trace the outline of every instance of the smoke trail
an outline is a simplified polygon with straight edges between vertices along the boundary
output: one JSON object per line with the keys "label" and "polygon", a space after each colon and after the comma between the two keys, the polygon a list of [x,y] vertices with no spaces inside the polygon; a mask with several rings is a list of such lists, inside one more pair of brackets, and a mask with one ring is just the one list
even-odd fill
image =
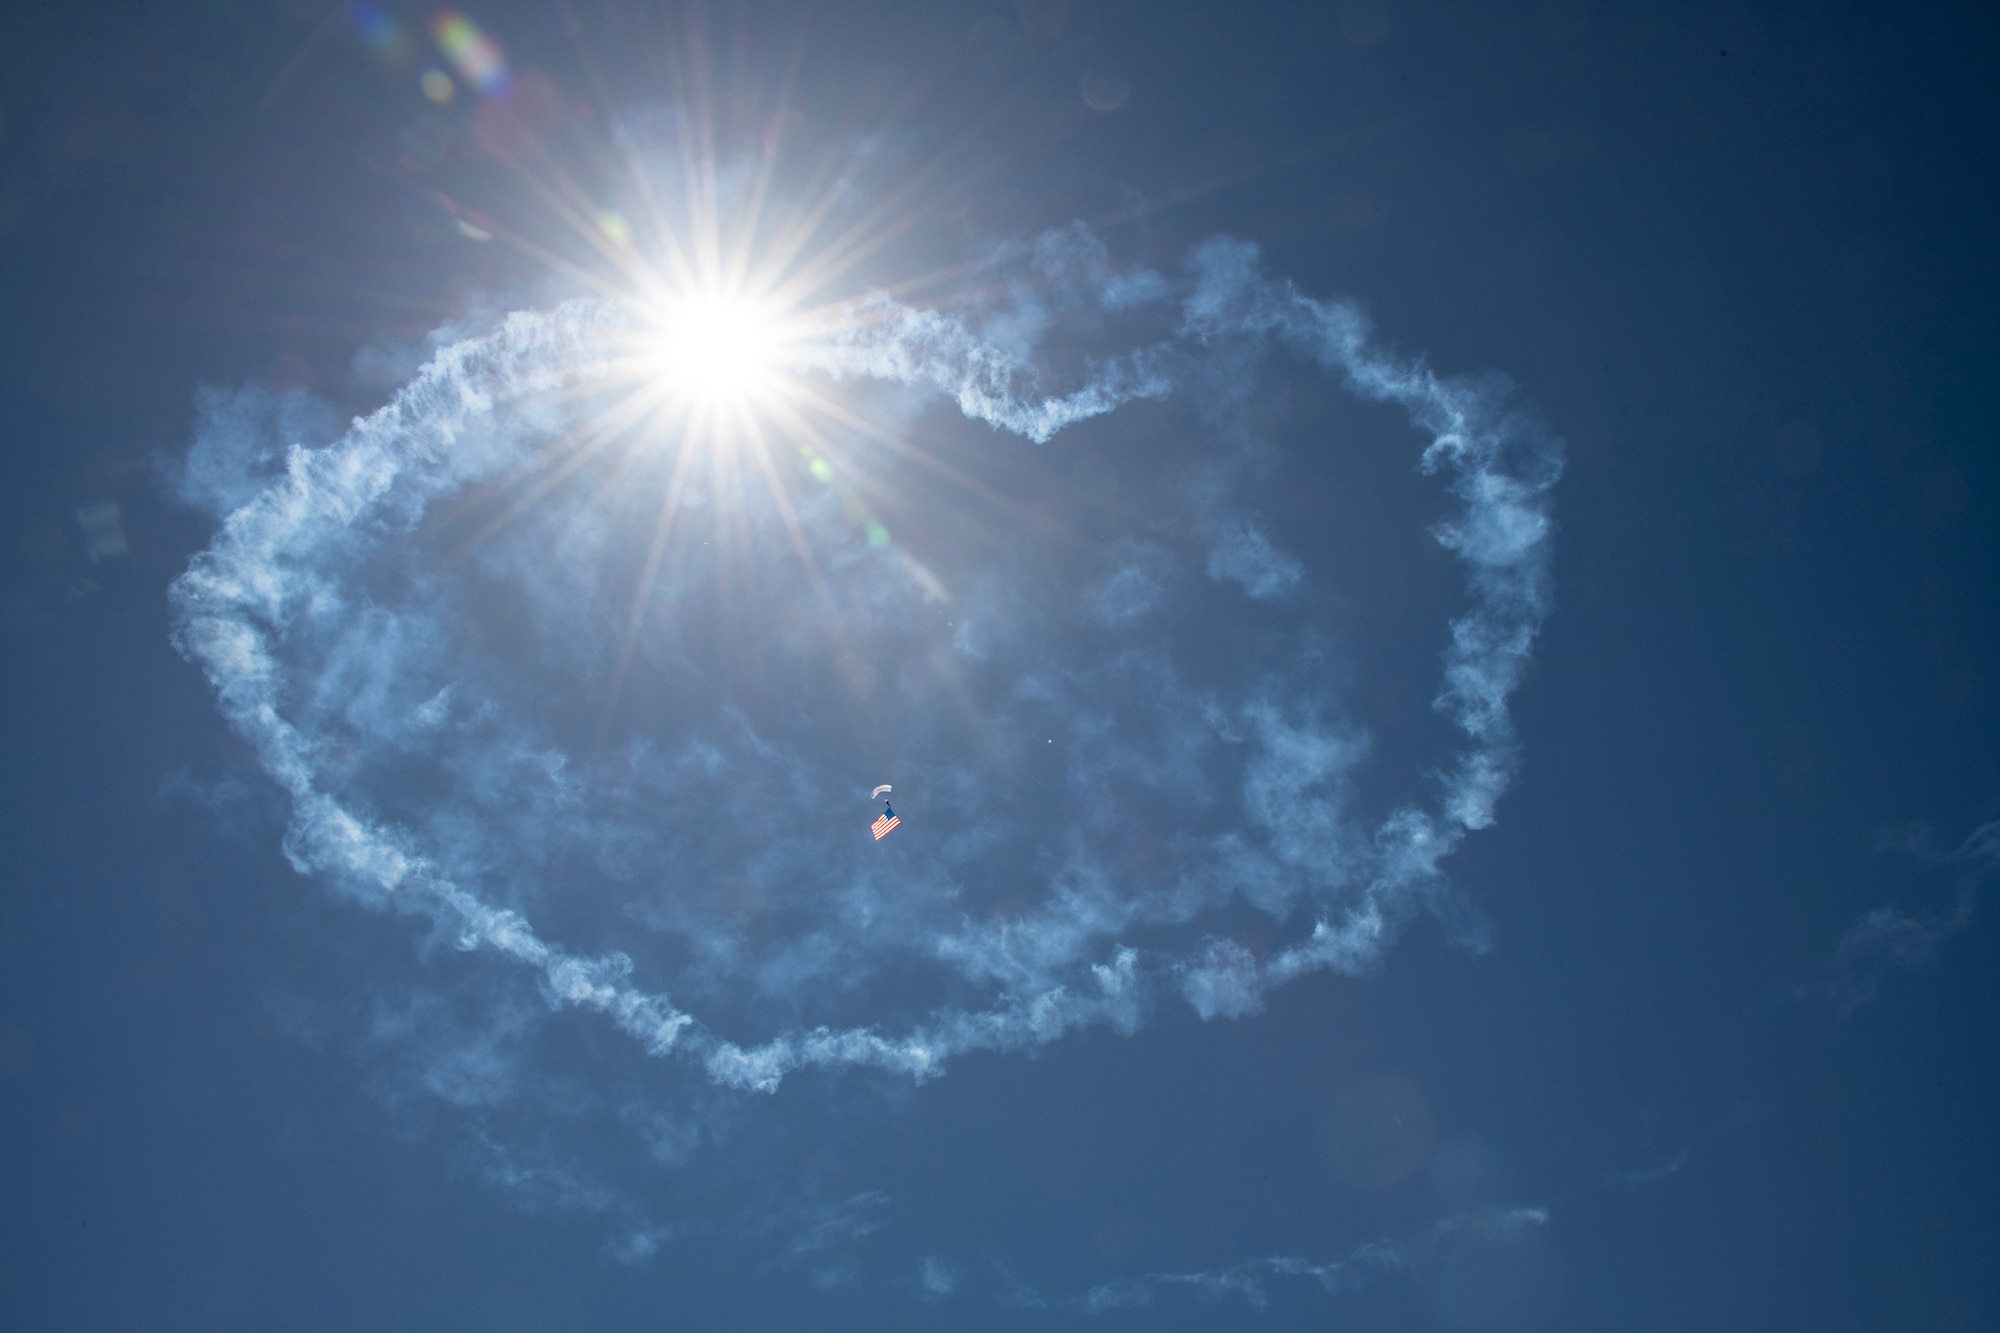
{"label": "smoke trail", "polygon": [[[1519,762],[1507,706],[1549,605],[1550,493],[1560,469],[1560,446],[1509,405],[1503,381],[1447,379],[1379,348],[1354,306],[1316,300],[1260,273],[1252,246],[1220,239],[1195,252],[1176,324],[1155,342],[1092,362],[1069,393],[1044,391],[1044,371],[959,318],[872,297],[847,308],[801,361],[800,374],[883,381],[943,393],[968,417],[1041,443],[1072,423],[1184,389],[1188,368],[1223,350],[1270,345],[1324,367],[1361,398],[1399,405],[1427,438],[1421,467],[1445,479],[1460,508],[1435,536],[1465,564],[1470,605],[1453,623],[1436,706],[1465,738],[1434,799],[1401,805],[1367,834],[1350,827],[1335,793],[1361,747],[1300,717],[1286,701],[1254,698],[1222,712],[1147,658],[1119,660],[1152,697],[1249,752],[1242,798],[1262,841],[1221,833],[1202,845],[1199,865],[1155,891],[1133,892],[1082,852],[1057,867],[1046,905],[1005,921],[929,916],[903,928],[872,913],[867,935],[942,965],[988,998],[970,1006],[943,1005],[893,1037],[868,1024],[799,1026],[749,1046],[729,1039],[664,994],[638,984],[627,952],[578,953],[552,941],[522,910],[482,894],[457,859],[348,788],[354,765],[334,774],[340,729],[364,726],[341,714],[341,670],[299,671],[301,657],[415,652],[425,626],[393,621],[354,588],[443,499],[532,462],[536,449],[579,424],[579,394],[604,381],[626,319],[615,307],[585,302],[511,316],[491,333],[444,347],[390,403],[322,449],[291,448],[282,475],[235,511],[173,588],[176,645],[208,675],[223,712],[292,801],[285,850],[293,865],[372,905],[429,916],[468,950],[493,950],[535,971],[551,1004],[600,1011],[654,1054],[689,1057],[720,1085],[769,1091],[801,1067],[870,1066],[924,1080],[962,1052],[1038,1046],[1086,1025],[1135,1030],[1160,990],[1175,986],[1203,1017],[1249,1013],[1270,989],[1317,970],[1365,970],[1439,890],[1439,865],[1469,832],[1486,827]],[[1307,900],[1317,915],[1309,936],[1263,960],[1228,939],[1184,953],[1144,950],[1126,941],[1137,930],[1189,924],[1238,896],[1276,913]],[[1080,723],[1104,712],[1105,680],[1077,669],[1035,683],[1051,699],[1076,699]],[[823,931],[801,938],[766,969],[773,988],[813,975],[815,949],[849,948]],[[1119,277],[1118,302],[1159,301],[1166,284]],[[1281,596],[1286,583],[1233,574],[1252,596]],[[742,743],[776,760],[780,754],[747,729]],[[445,711],[453,685],[447,680],[425,708]]]}
{"label": "smoke trail", "polygon": [[1260,970],[1236,954],[1198,964],[1188,973],[1188,994],[1202,1014],[1240,1012],[1265,989],[1316,970],[1357,971],[1373,961],[1396,924],[1415,907],[1412,890],[1436,879],[1440,862],[1472,831],[1486,827],[1519,762],[1507,701],[1526,668],[1532,643],[1550,609],[1550,492],[1561,471],[1561,449],[1535,423],[1509,409],[1504,380],[1442,380],[1424,364],[1398,361],[1371,344],[1362,314],[1349,304],[1320,302],[1258,274],[1254,246],[1219,238],[1204,245],[1194,257],[1199,284],[1186,304],[1186,329],[1199,340],[1252,331],[1278,338],[1341,376],[1362,397],[1398,404],[1432,438],[1421,459],[1425,472],[1448,474],[1461,514],[1435,535],[1467,565],[1473,605],[1454,621],[1438,706],[1471,741],[1456,759],[1435,814],[1412,804],[1393,813],[1376,832],[1372,872],[1361,900],[1339,919],[1321,918],[1309,939],[1285,951]]}

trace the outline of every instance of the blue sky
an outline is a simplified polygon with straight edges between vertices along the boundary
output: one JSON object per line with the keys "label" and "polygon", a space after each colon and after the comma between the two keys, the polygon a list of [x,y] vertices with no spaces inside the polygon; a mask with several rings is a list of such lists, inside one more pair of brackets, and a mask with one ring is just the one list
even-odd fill
{"label": "blue sky", "polygon": [[[7,795],[0,827],[1,1310],[22,1327],[1297,1327],[1979,1327],[1990,1320],[1994,820],[1993,472],[1980,376],[1994,336],[1975,45],[1949,12],[1582,5],[1140,6],[1047,2],[927,6],[55,6],[11,15],[0,70],[0,288],[5,294]],[[885,781],[903,826],[869,837]]]}

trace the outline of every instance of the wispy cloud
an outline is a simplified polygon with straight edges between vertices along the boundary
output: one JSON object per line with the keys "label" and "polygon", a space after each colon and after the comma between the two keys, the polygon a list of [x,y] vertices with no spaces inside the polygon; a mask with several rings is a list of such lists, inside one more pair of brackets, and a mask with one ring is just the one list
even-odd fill
{"label": "wispy cloud", "polygon": [[1230,525],[1219,538],[1209,557],[1207,571],[1211,578],[1239,583],[1249,596],[1262,600],[1277,600],[1298,584],[1305,571],[1300,562],[1276,549],[1267,535],[1252,522],[1239,521]]}
{"label": "wispy cloud", "polygon": [[960,1278],[957,1268],[936,1256],[927,1256],[919,1263],[917,1276],[919,1289],[925,1299],[934,1301],[948,1298],[955,1294]]}
{"label": "wispy cloud", "polygon": [[1329,1291],[1360,1287],[1379,1277],[1407,1270],[1410,1261],[1402,1248],[1382,1241],[1358,1246],[1339,1260],[1319,1262],[1288,1256],[1276,1256],[1250,1260],[1217,1270],[1150,1274],[1093,1286],[1080,1303],[1087,1312],[1100,1313],[1149,1305],[1162,1290],[1185,1289],[1213,1301],[1234,1296],[1257,1308],[1268,1304],[1268,1284],[1274,1279],[1296,1279],[1312,1282]]}
{"label": "wispy cloud", "polygon": [[1612,1173],[1607,1179],[1612,1183],[1634,1187],[1642,1187],[1659,1183],[1680,1173],[1692,1158],[1694,1151],[1690,1148],[1684,1148],[1663,1159],[1642,1167],[1627,1169]]}
{"label": "wispy cloud", "polygon": [[878,1191],[865,1191],[857,1194],[804,1209],[800,1215],[792,1219],[792,1233],[781,1250],[782,1261],[797,1263],[865,1237],[879,1229],[883,1210],[889,1202],[888,1196]]}
{"label": "wispy cloud", "polygon": [[1946,852],[1935,849],[1926,834],[1908,832],[1884,843],[1957,873],[1949,900],[1940,906],[1919,910],[1888,903],[1865,912],[1837,938],[1821,979],[1801,989],[1801,995],[1830,1000],[1844,1012],[1851,1012],[1876,998],[1886,977],[1893,972],[1926,968],[1935,965],[1942,943],[1971,924],[1981,883],[2000,868],[2000,820],[1977,827],[1959,846]]}
{"label": "wispy cloud", "polygon": [[1148,1306],[1167,1291],[1188,1292],[1209,1300],[1238,1299],[1257,1309],[1268,1304],[1273,1283],[1290,1281],[1312,1284],[1327,1292],[1360,1289],[1384,1278],[1418,1276],[1449,1260],[1453,1246],[1469,1238],[1475,1243],[1502,1246],[1549,1224],[1549,1209],[1534,1206],[1488,1207],[1442,1218],[1424,1233],[1403,1241],[1376,1240],[1357,1245],[1337,1259],[1320,1261],[1284,1255],[1250,1259],[1220,1269],[1148,1274],[1095,1285],[1075,1304],[1094,1314]]}

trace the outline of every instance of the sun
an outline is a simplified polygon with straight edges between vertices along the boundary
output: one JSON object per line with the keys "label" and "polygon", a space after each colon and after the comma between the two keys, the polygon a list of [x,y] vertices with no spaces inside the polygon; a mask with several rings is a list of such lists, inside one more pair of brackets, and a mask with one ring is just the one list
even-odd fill
{"label": "sun", "polygon": [[718,291],[695,291],[669,299],[658,315],[660,333],[653,354],[659,374],[671,393],[696,407],[712,410],[748,407],[781,390],[784,349],[790,340],[784,320],[769,303],[747,296]]}

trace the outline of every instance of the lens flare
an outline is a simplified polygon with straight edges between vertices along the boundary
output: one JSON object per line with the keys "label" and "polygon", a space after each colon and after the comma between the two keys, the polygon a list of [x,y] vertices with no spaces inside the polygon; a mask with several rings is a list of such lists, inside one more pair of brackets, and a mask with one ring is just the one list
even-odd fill
{"label": "lens flare", "polygon": [[513,85],[505,57],[498,45],[467,16],[454,8],[438,11],[432,20],[432,32],[439,49],[457,69],[464,80],[489,97],[504,97]]}

